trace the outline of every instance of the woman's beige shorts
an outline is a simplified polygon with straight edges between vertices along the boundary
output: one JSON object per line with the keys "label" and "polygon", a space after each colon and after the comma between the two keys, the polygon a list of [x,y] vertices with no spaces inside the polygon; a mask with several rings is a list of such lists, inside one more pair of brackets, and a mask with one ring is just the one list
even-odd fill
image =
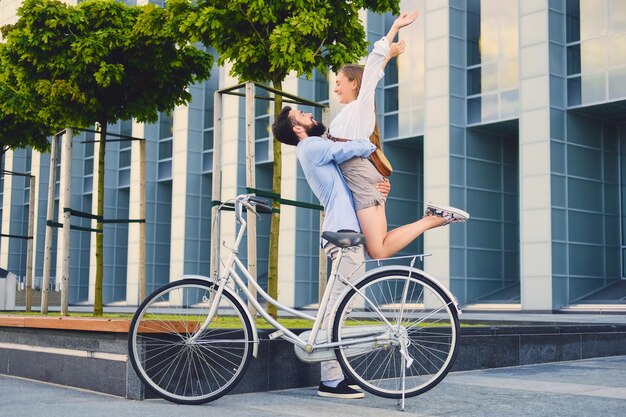
{"label": "woman's beige shorts", "polygon": [[384,178],[376,169],[369,159],[360,157],[356,157],[340,164],[340,168],[347,184],[352,193],[356,211],[375,206],[383,205],[385,200],[381,193],[376,188],[376,184],[384,181]]}

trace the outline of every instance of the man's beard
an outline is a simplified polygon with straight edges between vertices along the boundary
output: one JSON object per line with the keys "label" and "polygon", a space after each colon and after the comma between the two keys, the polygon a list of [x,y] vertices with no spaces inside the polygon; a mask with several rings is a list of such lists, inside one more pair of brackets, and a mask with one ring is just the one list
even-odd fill
{"label": "man's beard", "polygon": [[305,127],[305,131],[306,133],[309,137],[313,136],[317,136],[322,137],[326,130],[326,128],[324,124],[320,122],[316,122],[316,123],[309,127]]}

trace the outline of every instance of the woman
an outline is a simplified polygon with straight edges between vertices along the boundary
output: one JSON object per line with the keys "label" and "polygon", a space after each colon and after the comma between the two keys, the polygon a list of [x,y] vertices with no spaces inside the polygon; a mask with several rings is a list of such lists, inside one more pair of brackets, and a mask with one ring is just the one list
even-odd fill
{"label": "woman", "polygon": [[[429,203],[426,212],[426,216],[412,223],[387,231],[387,223],[385,211],[385,200],[375,185],[385,179],[367,158],[354,158],[340,165],[345,180],[353,195],[357,215],[362,232],[366,237],[366,248],[370,257],[379,259],[392,256],[405,247],[427,230],[454,222],[466,221],[470,216],[465,212],[455,208]],[[403,40],[397,44],[391,44],[399,29],[414,22],[418,15],[418,11],[411,14],[404,13],[395,20],[387,35],[375,43],[374,49],[368,57],[364,68],[354,65],[344,66],[337,74],[335,90],[341,104],[347,104],[332,121],[328,130],[328,137],[332,140],[370,140],[380,148],[380,137],[377,126],[375,108],[375,88],[383,74],[382,70],[389,60],[403,52],[405,46]]]}

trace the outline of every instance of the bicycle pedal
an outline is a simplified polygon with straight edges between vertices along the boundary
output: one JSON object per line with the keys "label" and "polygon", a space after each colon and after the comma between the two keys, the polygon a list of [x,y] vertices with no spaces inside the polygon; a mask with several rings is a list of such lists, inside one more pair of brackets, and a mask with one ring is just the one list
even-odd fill
{"label": "bicycle pedal", "polygon": [[278,330],[278,331],[272,333],[268,335],[269,340],[273,340],[280,337],[284,336],[284,332],[282,330]]}

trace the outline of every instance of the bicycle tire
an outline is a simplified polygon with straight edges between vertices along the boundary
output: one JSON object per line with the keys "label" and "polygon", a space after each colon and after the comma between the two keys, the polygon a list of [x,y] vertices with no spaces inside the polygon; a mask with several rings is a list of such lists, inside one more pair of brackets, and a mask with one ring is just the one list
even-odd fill
{"label": "bicycle tire", "polygon": [[[403,355],[399,338],[394,343],[391,337],[380,336],[382,340],[351,346],[341,346],[335,349],[336,356],[344,371],[366,391],[385,398],[412,397],[425,392],[437,385],[449,372],[457,355],[460,325],[457,312],[450,297],[428,278],[413,270],[409,278],[407,270],[391,270],[378,272],[355,285],[358,290],[352,289],[342,298],[333,323],[333,342],[344,342],[364,330],[381,335],[389,328],[375,311],[375,307],[394,327],[393,332],[404,337],[407,355]],[[411,358],[413,362],[405,371],[405,381],[404,394],[402,387],[402,367]],[[402,310],[399,304],[406,287],[406,302]]]}
{"label": "bicycle tire", "polygon": [[[128,342],[129,356],[132,365],[142,382],[159,396],[169,401],[181,404],[200,404],[215,400],[230,391],[243,377],[251,359],[254,341],[251,324],[244,307],[236,297],[226,291],[221,294],[218,315],[192,344],[191,338],[207,318],[211,299],[218,287],[214,283],[200,279],[183,279],[165,285],[154,291],[138,308],[131,323]],[[228,327],[224,326],[225,316],[229,317]]]}

